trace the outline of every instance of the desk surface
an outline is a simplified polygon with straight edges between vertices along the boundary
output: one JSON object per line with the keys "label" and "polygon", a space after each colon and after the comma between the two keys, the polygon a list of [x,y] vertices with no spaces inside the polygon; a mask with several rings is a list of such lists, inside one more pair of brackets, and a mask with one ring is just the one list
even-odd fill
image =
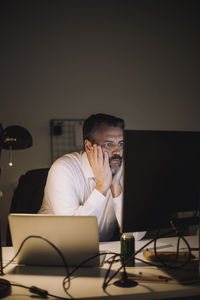
{"label": "desk surface", "polygon": [[[128,288],[120,288],[113,285],[113,282],[117,280],[117,277],[112,280],[105,293],[103,290],[102,285],[104,277],[109,264],[105,264],[101,267],[97,268],[83,268],[77,271],[72,278],[71,282],[71,286],[69,290],[70,295],[75,299],[99,299],[102,297],[107,297],[107,299],[163,299],[188,296],[188,299],[193,299],[192,296],[200,296],[200,283],[185,285],[178,283],[172,276],[172,280],[166,282],[140,281],[136,287]],[[3,277],[11,282],[29,286],[33,285],[46,290],[51,294],[67,298],[69,298],[65,293],[62,286],[62,281],[65,275],[64,268],[60,267],[47,267],[25,266],[20,266],[13,262],[5,271],[5,275]],[[135,267],[128,267],[126,271],[130,274],[138,274],[142,272],[144,276],[150,276],[148,277],[163,275],[168,276],[170,275],[157,267],[149,266],[141,262],[137,261]],[[33,299],[29,291],[20,287],[12,287],[12,293],[9,297],[5,298],[9,300]],[[160,239],[158,243],[158,250],[171,251],[175,251],[175,238],[167,238],[165,239]],[[119,242],[108,242],[104,243],[100,243],[100,250],[106,250],[120,253],[120,246]],[[4,265],[13,256],[13,249],[10,247],[4,247],[3,250]],[[195,236],[186,238],[191,247],[198,247],[198,237]],[[147,240],[136,242],[136,250],[145,244]],[[121,264],[115,263],[112,269],[117,270]],[[180,250],[186,250],[185,244],[181,243]],[[143,259],[143,254],[141,253],[136,256]]]}

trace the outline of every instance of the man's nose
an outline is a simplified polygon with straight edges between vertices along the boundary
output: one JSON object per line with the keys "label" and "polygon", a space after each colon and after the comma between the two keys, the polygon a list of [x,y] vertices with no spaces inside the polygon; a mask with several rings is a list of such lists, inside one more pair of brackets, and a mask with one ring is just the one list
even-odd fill
{"label": "man's nose", "polygon": [[114,145],[112,151],[113,156],[115,154],[120,154],[121,150],[121,147],[118,145]]}

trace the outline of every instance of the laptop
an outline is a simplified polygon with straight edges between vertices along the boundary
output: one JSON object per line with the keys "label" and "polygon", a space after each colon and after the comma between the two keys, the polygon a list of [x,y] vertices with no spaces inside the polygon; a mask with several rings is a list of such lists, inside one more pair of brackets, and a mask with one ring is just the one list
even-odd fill
{"label": "laptop", "polygon": [[[58,248],[64,256],[68,266],[76,266],[85,260],[99,253],[99,241],[97,220],[95,216],[71,216],[39,214],[9,214],[8,218],[13,246],[15,255],[24,239],[30,236],[38,236],[46,239]],[[16,258],[18,264],[33,265],[63,266],[64,264],[62,259],[56,250],[49,243],[38,237],[27,239]],[[84,266],[99,266],[101,261],[103,260],[98,257],[87,262]]]}

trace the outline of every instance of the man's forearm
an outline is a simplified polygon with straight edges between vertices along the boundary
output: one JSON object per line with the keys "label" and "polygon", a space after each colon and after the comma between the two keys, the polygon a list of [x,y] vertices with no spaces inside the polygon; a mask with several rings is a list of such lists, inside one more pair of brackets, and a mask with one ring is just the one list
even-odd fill
{"label": "man's forearm", "polygon": [[120,183],[116,183],[111,185],[111,190],[113,198],[115,198],[119,196],[122,192],[122,187]]}

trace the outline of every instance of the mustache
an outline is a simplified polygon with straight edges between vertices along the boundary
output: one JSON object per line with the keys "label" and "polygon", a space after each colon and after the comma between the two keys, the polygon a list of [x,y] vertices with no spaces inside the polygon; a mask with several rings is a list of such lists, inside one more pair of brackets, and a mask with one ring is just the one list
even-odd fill
{"label": "mustache", "polygon": [[118,159],[120,162],[121,164],[122,160],[122,157],[120,155],[116,154],[112,156],[109,160],[109,162],[110,162],[115,159]]}

